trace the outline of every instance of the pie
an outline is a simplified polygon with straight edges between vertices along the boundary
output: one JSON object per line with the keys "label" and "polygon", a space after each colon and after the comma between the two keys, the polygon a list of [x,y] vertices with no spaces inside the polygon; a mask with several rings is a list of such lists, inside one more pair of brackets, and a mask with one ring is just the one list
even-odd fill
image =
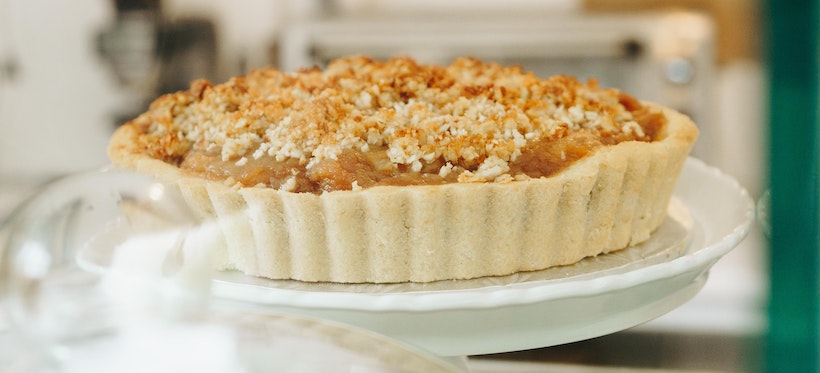
{"label": "pie", "polygon": [[350,283],[428,282],[504,275],[565,265],[645,241],[664,220],[676,180],[699,132],[693,122],[683,114],[600,85],[593,78],[585,82],[564,75],[542,78],[518,68],[461,57],[448,66],[421,64],[405,56],[379,61],[363,55],[335,59],[322,70],[316,67],[289,73],[265,67],[217,85],[204,80],[193,81],[188,90],[160,96],[145,113],[119,127],[111,139],[108,153],[114,165],[150,175],[179,186],[187,202],[201,219],[214,221],[219,227],[215,268],[269,278]]}

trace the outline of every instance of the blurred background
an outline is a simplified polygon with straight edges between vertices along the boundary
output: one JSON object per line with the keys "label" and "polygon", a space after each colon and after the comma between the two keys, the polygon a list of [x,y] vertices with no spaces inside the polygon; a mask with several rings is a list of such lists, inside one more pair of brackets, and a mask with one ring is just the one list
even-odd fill
{"label": "blurred background", "polygon": [[[189,81],[203,77],[218,83],[258,66],[273,65],[287,71],[324,63],[335,57],[358,52],[381,58],[399,54],[412,56],[423,62],[447,63],[457,56],[470,55],[487,60],[520,65],[543,76],[557,73],[598,78],[602,85],[616,87],[644,99],[668,105],[692,116],[701,128],[701,137],[693,155],[737,178],[756,200],[767,189],[766,158],[767,81],[764,69],[762,4],[754,0],[553,0],[549,1],[327,0],[295,1],[277,0],[199,1],[189,0],[0,0],[0,218],[42,183],[63,175],[105,166],[107,140],[116,127],[146,109],[149,102],[162,93],[185,89]],[[727,371],[762,371],[769,277],[766,246],[757,228],[741,245],[716,265],[705,288],[693,300],[669,314],[631,330],[571,345],[487,357],[592,365]]]}

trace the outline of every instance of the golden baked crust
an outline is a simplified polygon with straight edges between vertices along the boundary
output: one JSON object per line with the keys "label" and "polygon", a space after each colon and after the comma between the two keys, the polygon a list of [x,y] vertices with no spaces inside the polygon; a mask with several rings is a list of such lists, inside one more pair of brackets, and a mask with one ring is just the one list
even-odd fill
{"label": "golden baked crust", "polygon": [[[284,190],[318,192],[384,185],[459,182],[503,182],[550,175],[596,147],[624,141],[651,141],[664,118],[620,91],[599,88],[594,80],[584,85],[571,77],[559,76],[541,79],[520,69],[466,58],[457,59],[451,66],[420,65],[408,58],[396,58],[383,62],[356,55],[332,62],[326,70],[310,69],[287,75],[274,69],[259,69],[216,86],[206,81],[195,81],[189,90],[163,96],[153,103],[150,110],[126,125],[139,128],[140,136],[136,139],[146,154],[176,165],[190,173],[216,180],[229,180],[243,187],[266,186]],[[554,153],[548,159],[540,155]]]}
{"label": "golden baked crust", "polygon": [[[697,129],[687,116],[653,104],[641,103],[643,107],[666,118],[661,126],[652,127],[651,141],[641,138],[600,146],[547,177],[498,180],[499,175],[476,182],[452,182],[439,185],[379,186],[321,193],[297,193],[266,186],[245,187],[233,181],[214,181],[186,172],[177,166],[197,143],[178,131],[151,138],[144,136],[149,129],[163,127],[163,122],[186,114],[184,101],[194,99],[190,92],[167,96],[155,103],[150,112],[120,128],[112,138],[109,153],[114,164],[147,173],[178,184],[189,204],[204,219],[216,219],[224,235],[216,267],[270,278],[341,282],[422,282],[509,274],[574,263],[586,257],[613,251],[643,241],[662,223],[679,172],[697,135]],[[502,80],[505,72],[517,77],[531,76],[493,67],[492,79]],[[598,108],[602,112],[623,104],[614,90],[602,97],[614,98],[615,102]],[[574,90],[561,93],[575,97],[590,87],[571,84]],[[621,124],[620,131],[640,131],[632,124]],[[486,147],[482,162],[493,156],[494,147]],[[227,158],[254,151],[249,148]],[[357,57],[351,61],[371,61]],[[504,162],[515,162],[514,155]]]}

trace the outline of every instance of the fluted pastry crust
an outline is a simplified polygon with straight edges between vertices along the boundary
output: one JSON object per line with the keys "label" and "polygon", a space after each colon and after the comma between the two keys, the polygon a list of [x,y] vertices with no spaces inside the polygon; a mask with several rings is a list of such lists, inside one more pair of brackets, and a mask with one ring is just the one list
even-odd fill
{"label": "fluted pastry crust", "polygon": [[[150,117],[144,116],[119,128],[110,141],[109,154],[115,165],[135,170],[178,185],[190,207],[204,220],[215,220],[221,230],[215,267],[270,278],[354,283],[424,282],[503,275],[575,263],[584,258],[618,250],[643,241],[663,222],[676,180],[698,132],[688,116],[645,101],[642,105],[661,114],[667,119],[650,141],[627,141],[599,147],[548,177],[447,183],[436,185],[374,186],[320,193],[300,193],[264,186],[248,186],[204,178],[183,170],[166,157],[146,151],[144,133]],[[167,155],[180,151],[178,141],[164,144]]]}
{"label": "fluted pastry crust", "polygon": [[652,143],[628,142],[600,149],[552,177],[507,183],[460,183],[429,186],[383,186],[354,191],[342,191],[320,194],[286,192],[269,188],[233,188],[222,183],[184,175],[177,167],[142,154],[134,146],[135,129],[123,126],[113,138],[110,151],[115,163],[178,184],[190,206],[204,219],[218,219],[224,238],[216,265],[219,269],[237,269],[247,274],[279,279],[342,282],[420,282],[502,275],[575,263],[583,258],[613,251],[644,241],[662,222],[679,173],[698,132],[688,117],[668,109],[662,109],[669,121],[660,139]]}

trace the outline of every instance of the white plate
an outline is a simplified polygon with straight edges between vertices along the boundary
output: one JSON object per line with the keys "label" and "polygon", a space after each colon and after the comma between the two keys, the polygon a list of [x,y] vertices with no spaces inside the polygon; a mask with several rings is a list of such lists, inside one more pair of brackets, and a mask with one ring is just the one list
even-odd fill
{"label": "white plate", "polygon": [[[685,165],[676,187],[668,218],[646,243],[617,252],[588,259],[575,265],[509,276],[462,281],[445,281],[428,284],[337,284],[268,280],[230,272],[217,274],[211,290],[222,305],[260,310],[298,314],[334,320],[368,329],[423,348],[440,356],[462,356],[522,350],[568,343],[612,333],[638,325],[667,313],[693,297],[705,283],[709,268],[720,258],[740,243],[749,232],[754,214],[754,205],[747,193],[735,180],[698,160],[690,158]],[[112,245],[99,245],[78,257],[86,268],[103,269],[110,258]]]}
{"label": "white plate", "polygon": [[710,267],[720,258],[740,243],[748,233],[754,216],[754,204],[746,191],[732,178],[696,159],[690,158],[686,163],[675,190],[675,201],[670,208],[670,218],[644,248],[631,248],[624,255],[633,259],[632,264],[623,264],[617,255],[607,255],[585,262],[582,269],[570,267],[526,276],[438,283],[429,285],[333,285],[256,279],[235,274],[225,274],[215,280],[213,290],[217,298],[245,306],[331,319],[363,327],[421,347],[441,356],[473,355],[539,348],[587,339],[627,329],[665,314],[692,298],[704,285]]}

